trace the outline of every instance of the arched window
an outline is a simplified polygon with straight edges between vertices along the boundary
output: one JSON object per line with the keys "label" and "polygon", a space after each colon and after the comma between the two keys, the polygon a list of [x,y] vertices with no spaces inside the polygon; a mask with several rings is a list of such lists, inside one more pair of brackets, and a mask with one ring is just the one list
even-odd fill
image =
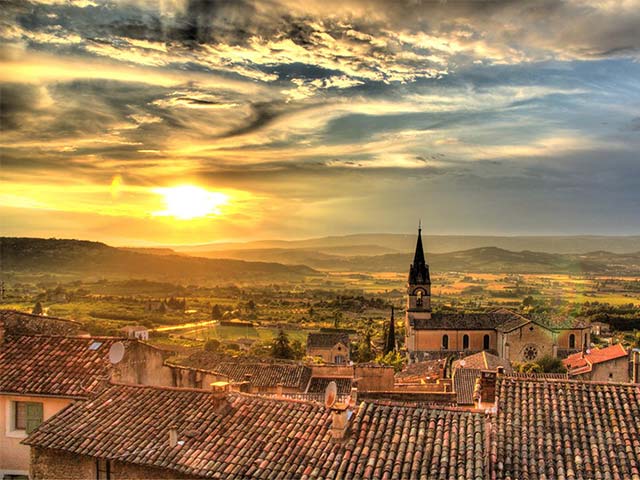
{"label": "arched window", "polygon": [[463,350],[465,350],[469,349],[469,335],[465,334],[464,336],[463,334]]}
{"label": "arched window", "polygon": [[576,339],[574,334],[570,334],[569,339],[569,348],[571,349],[575,349]]}
{"label": "arched window", "polygon": [[417,306],[422,306],[423,304],[423,292],[422,290],[418,290],[416,293],[417,296],[416,303]]}
{"label": "arched window", "polygon": [[442,347],[445,351],[446,350],[449,348],[449,339],[448,335],[444,334],[442,338]]}
{"label": "arched window", "polygon": [[488,350],[490,347],[490,336],[487,334],[485,334],[483,340],[483,348],[484,350]]}

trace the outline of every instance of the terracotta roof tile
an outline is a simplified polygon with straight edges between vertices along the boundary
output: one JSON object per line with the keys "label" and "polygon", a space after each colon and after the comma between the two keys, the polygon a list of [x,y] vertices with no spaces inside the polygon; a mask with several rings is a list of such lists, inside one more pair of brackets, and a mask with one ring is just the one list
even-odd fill
{"label": "terracotta roof tile", "polygon": [[497,382],[497,408],[491,454],[495,479],[541,478],[554,479],[640,479],[640,387],[632,384],[605,384],[579,381],[529,380],[504,377]]}
{"label": "terracotta roof tile", "polygon": [[467,368],[460,368],[455,370],[453,377],[453,383],[454,391],[456,394],[456,400],[458,405],[470,405],[474,404],[473,394],[476,382],[476,379],[480,378],[481,373],[481,369]]}
{"label": "terracotta roof tile", "polygon": [[436,312],[428,319],[414,319],[414,328],[419,330],[432,329],[446,329],[451,328],[455,329],[480,330],[492,330],[514,322],[530,322],[525,317],[505,309],[492,312],[478,313],[464,313]]}
{"label": "terracotta roof tile", "polygon": [[303,390],[305,389],[311,376],[311,369],[306,366],[298,364],[255,363],[233,362],[222,362],[215,365],[212,369],[216,372],[229,377],[233,380],[239,382],[249,378],[249,382],[256,387],[274,387],[280,384],[287,388],[297,388]]}
{"label": "terracotta roof tile", "polygon": [[595,348],[590,350],[589,353],[584,354],[581,352],[574,353],[563,360],[564,365],[569,369],[571,374],[585,373],[591,371],[592,365],[620,358],[625,357],[629,354],[621,344],[616,344],[602,349]]}
{"label": "terracotta roof tile", "polygon": [[312,377],[306,392],[311,393],[324,393],[327,387],[332,380],[336,383],[338,394],[348,394],[351,392],[352,384],[352,379],[345,377]]}
{"label": "terracotta roof tile", "polygon": [[311,347],[330,348],[339,343],[349,346],[349,334],[345,332],[321,332],[319,333],[309,333],[307,339],[307,347]]}
{"label": "terracotta roof tile", "polygon": [[111,365],[108,359],[108,352],[113,343],[120,341],[126,344],[126,340],[110,337],[91,337],[39,336],[19,335],[21,336],[7,336],[0,349],[0,392],[42,395],[52,395],[74,397],[86,397],[100,384],[108,381]]}
{"label": "terracotta roof tile", "polygon": [[[200,390],[118,385],[111,385],[92,400],[72,404],[40,426],[24,443],[31,445],[97,457],[114,459],[168,469],[190,475],[221,479],[262,478],[302,479],[405,478],[435,478],[482,479],[485,473],[484,436],[486,417],[482,414],[444,409],[363,403],[353,415],[344,440],[336,441],[330,437],[331,412],[318,404],[269,399],[239,394],[222,395]],[[169,447],[168,429],[175,424],[181,445]]]}
{"label": "terracotta roof tile", "polygon": [[460,368],[471,369],[484,369],[495,370],[499,367],[503,367],[505,372],[506,373],[510,373],[512,369],[511,363],[507,360],[502,359],[498,356],[485,351],[483,351],[465,357],[459,360],[455,361],[453,365],[454,369]]}

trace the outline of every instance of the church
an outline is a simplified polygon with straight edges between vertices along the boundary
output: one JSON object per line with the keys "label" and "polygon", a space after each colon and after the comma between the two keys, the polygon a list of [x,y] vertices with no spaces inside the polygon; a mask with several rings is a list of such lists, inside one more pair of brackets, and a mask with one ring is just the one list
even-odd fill
{"label": "church", "polygon": [[590,341],[590,325],[580,320],[571,320],[565,325],[552,325],[537,319],[532,319],[507,309],[499,309],[491,312],[475,313],[432,312],[430,271],[425,259],[420,227],[413,261],[409,269],[405,323],[405,343],[410,362],[416,362],[454,355],[465,355],[487,350],[496,353],[499,357],[515,362],[533,362],[547,355],[564,358],[570,354],[588,349]]}

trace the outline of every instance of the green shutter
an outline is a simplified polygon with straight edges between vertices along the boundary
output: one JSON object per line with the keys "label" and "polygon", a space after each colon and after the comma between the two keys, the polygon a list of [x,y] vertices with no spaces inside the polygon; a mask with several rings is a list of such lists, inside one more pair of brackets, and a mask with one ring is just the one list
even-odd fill
{"label": "green shutter", "polygon": [[43,419],[43,403],[27,403],[26,408],[26,433],[29,434],[33,431],[42,423]]}

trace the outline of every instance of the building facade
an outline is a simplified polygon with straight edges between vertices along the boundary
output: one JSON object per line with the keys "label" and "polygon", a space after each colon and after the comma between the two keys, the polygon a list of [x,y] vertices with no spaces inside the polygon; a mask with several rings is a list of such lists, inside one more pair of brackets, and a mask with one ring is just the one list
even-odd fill
{"label": "building facade", "polygon": [[551,326],[542,321],[531,319],[507,309],[500,309],[492,312],[470,313],[432,312],[430,270],[425,258],[420,229],[419,229],[414,259],[409,269],[405,323],[405,343],[410,361],[414,362],[444,357],[453,354],[460,355],[483,351],[491,351],[496,353],[502,358],[517,362],[532,362],[546,355],[563,356],[588,348],[590,343],[590,327],[586,322],[571,321],[569,325]]}

